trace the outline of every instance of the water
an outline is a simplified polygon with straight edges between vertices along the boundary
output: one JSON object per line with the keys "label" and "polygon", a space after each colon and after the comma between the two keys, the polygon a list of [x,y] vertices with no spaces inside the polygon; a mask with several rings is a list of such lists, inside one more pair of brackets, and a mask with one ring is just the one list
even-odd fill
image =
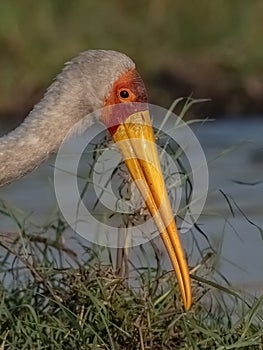
{"label": "water", "polygon": [[[200,125],[192,126],[204,150],[208,162],[210,182],[209,187],[209,193],[203,213],[198,222],[201,228],[205,232],[213,246],[220,251],[217,261],[217,268],[233,285],[250,291],[258,295],[263,292],[263,241],[259,230],[254,224],[263,227],[263,202],[263,119],[249,117],[245,120],[233,119],[229,120],[225,119]],[[16,212],[22,217],[29,216],[32,221],[42,223],[53,215],[56,208],[56,202],[52,183],[53,157],[33,173],[15,183],[0,189],[0,197],[5,200],[11,208],[17,208]],[[1,214],[0,232],[17,232],[17,226],[9,219]],[[193,241],[190,234],[181,237],[186,251],[191,250]],[[199,232],[193,232],[202,250],[208,247],[207,242]],[[138,263],[141,257],[141,251],[138,247],[132,251],[132,258]],[[165,257],[166,253],[160,252],[163,266],[169,267],[169,261]],[[193,265],[199,257],[195,248],[189,263]],[[154,256],[152,252],[148,259],[154,261]],[[228,202],[223,194],[227,196]]]}
{"label": "water", "polygon": [[[263,242],[259,229],[247,220],[250,220],[262,228],[263,224],[263,135],[263,119],[248,118],[244,120],[221,120],[204,126],[197,131],[197,135],[205,151],[209,166],[210,190],[204,213],[206,215],[203,221],[210,238],[215,242],[222,243],[221,256],[219,263],[220,271],[235,285],[257,293],[263,293]],[[228,196],[233,211],[233,215],[223,195],[220,190]],[[234,201],[247,217],[246,219],[234,203]],[[221,153],[220,157],[216,156]]]}

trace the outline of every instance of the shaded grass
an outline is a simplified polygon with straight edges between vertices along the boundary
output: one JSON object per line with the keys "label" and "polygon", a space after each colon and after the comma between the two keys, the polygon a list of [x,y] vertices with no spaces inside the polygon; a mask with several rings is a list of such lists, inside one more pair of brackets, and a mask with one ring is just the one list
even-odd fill
{"label": "shaded grass", "polygon": [[[149,277],[149,271],[138,270],[139,288],[127,287],[127,281],[115,274],[111,267],[102,264],[96,258],[80,267],[59,269],[50,266],[42,256],[34,267],[42,277],[41,282],[35,278],[16,280],[20,288],[7,289],[1,284],[0,325],[0,339],[5,349],[168,349],[261,349],[262,337],[260,312],[263,302],[262,297],[252,305],[246,306],[241,316],[233,318],[229,307],[213,303],[216,294],[222,293],[214,283],[213,288],[202,279],[202,285],[194,281],[194,305],[190,311],[184,312],[178,299],[179,291],[173,273],[164,273],[156,278],[156,271],[152,270]],[[237,297],[232,300],[241,308]],[[224,293],[231,295],[226,287]]]}
{"label": "shaded grass", "polygon": [[[27,234],[23,228],[25,223],[21,223],[13,211],[12,216],[21,228],[20,234],[1,234],[0,245],[6,249],[1,253],[0,269],[5,278],[0,286],[0,336],[2,349],[154,349],[262,349],[262,314],[263,298],[250,300],[226,284],[217,284],[213,279],[213,254],[207,254],[192,271],[194,302],[190,311],[185,312],[182,307],[179,290],[173,273],[167,273],[160,268],[154,269],[150,264],[144,268],[136,269],[136,275],[133,281],[117,274],[114,268],[102,262],[100,257],[105,253],[102,248],[97,247],[93,250],[80,243],[80,247],[84,252],[79,256],[72,249],[71,245],[66,246],[60,238],[66,227],[59,217],[43,227],[42,232],[38,234]],[[57,240],[45,239],[42,234],[52,231]],[[5,207],[1,212],[11,216],[11,211]],[[7,276],[11,277],[9,284]],[[112,251],[108,250],[109,257]],[[141,249],[142,254],[147,254]]]}

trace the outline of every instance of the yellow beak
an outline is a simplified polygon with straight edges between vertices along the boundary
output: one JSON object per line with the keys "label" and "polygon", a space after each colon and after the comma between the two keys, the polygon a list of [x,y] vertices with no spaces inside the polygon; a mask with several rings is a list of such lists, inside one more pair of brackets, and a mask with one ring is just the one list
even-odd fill
{"label": "yellow beak", "polygon": [[145,201],[149,211],[153,218],[160,233],[167,250],[177,277],[185,308],[189,309],[192,302],[192,296],[190,278],[189,273],[172,211],[165,186],[152,127],[149,112],[150,111],[146,110],[131,115],[121,123],[113,135],[113,140],[117,143],[124,157],[127,166],[137,186]]}

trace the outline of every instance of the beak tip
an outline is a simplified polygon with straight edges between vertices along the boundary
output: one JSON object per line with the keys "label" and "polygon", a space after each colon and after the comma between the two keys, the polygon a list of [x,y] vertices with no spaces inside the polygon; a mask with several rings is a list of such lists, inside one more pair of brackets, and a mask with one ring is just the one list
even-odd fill
{"label": "beak tip", "polygon": [[[192,302],[191,286],[189,273],[174,218],[161,170],[158,153],[151,124],[149,110],[144,110],[129,116],[118,128],[113,137],[118,144],[125,158],[125,162],[143,197],[160,233],[167,250],[176,273],[179,286],[183,299],[184,306],[186,310],[190,309]],[[144,185],[138,185],[143,182]]]}

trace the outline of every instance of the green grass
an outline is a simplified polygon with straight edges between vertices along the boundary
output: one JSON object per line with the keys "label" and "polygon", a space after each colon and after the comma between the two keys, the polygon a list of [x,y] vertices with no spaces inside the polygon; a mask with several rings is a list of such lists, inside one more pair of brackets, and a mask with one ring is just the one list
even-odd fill
{"label": "green grass", "polygon": [[[157,349],[262,349],[262,315],[263,297],[260,298],[250,305],[236,292],[227,287],[223,288],[207,279],[204,265],[193,275],[194,303],[190,311],[185,312],[182,308],[177,284],[173,273],[160,272],[153,269],[137,270],[137,287],[128,287],[126,279],[117,275],[112,267],[101,263],[96,252],[89,260],[80,266],[64,268],[54,265],[48,257],[48,252],[54,250],[55,242],[42,242],[36,235],[33,241],[32,237],[24,235],[22,240],[16,237],[16,253],[13,244],[6,246],[9,255],[14,259],[10,273],[15,277],[12,288],[6,288],[2,283],[0,289],[1,300],[0,309],[0,349]],[[35,259],[24,260],[20,245],[22,241]],[[71,252],[60,246],[60,253],[65,254],[72,258]],[[1,269],[3,274],[4,266],[6,256],[2,256]],[[228,307],[223,301],[223,296],[228,298]],[[40,255],[40,245],[42,250]]]}

